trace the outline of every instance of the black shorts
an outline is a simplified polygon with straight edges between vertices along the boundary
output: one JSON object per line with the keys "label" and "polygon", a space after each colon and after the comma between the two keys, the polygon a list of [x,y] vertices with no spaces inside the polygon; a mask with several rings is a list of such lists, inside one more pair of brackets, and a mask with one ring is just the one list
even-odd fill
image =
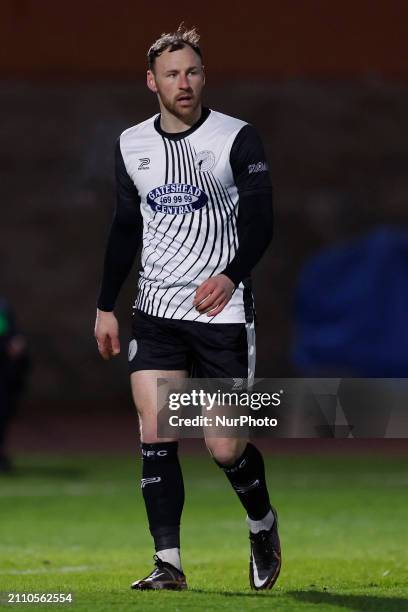
{"label": "black shorts", "polygon": [[255,346],[255,332],[254,323],[212,323],[160,318],[136,310],[133,315],[132,336],[129,346],[129,367],[130,373],[140,370],[187,370],[190,376],[197,378],[242,378],[251,381],[254,377],[256,353]]}

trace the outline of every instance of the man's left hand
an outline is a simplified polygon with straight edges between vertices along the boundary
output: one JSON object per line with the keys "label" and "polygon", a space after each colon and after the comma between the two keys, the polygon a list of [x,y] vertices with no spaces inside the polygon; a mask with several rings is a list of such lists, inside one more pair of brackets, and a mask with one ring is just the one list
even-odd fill
{"label": "man's left hand", "polygon": [[193,303],[193,305],[200,314],[204,314],[207,313],[207,316],[214,317],[222,311],[231,298],[235,288],[234,283],[223,273],[205,280],[197,289]]}

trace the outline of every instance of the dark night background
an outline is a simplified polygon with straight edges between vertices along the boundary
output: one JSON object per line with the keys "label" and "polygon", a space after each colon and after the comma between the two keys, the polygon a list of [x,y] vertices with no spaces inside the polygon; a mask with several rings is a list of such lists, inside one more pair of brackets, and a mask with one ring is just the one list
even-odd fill
{"label": "dark night background", "polygon": [[[136,278],[129,278],[118,305],[122,339],[122,356],[114,362],[106,363],[99,358],[93,336],[95,305],[107,232],[114,202],[113,157],[114,142],[121,131],[157,112],[157,103],[145,86],[145,52],[161,32],[175,29],[182,20],[200,29],[207,76],[205,103],[211,107],[253,123],[262,135],[272,169],[275,192],[275,238],[253,277],[260,326],[258,332],[258,376],[294,376],[299,371],[290,354],[294,336],[294,295],[302,267],[310,256],[384,225],[406,231],[408,188],[408,55],[406,31],[408,5],[404,2],[348,2],[300,1],[295,3],[265,2],[233,6],[229,3],[156,3],[153,17],[150,3],[71,2],[67,5],[46,0],[8,0],[0,8],[1,55],[0,59],[1,179],[0,290],[15,306],[21,330],[26,334],[34,364],[28,391],[13,429],[13,445],[31,433],[40,445],[54,435],[52,425],[40,426],[39,415],[65,416],[67,424],[71,415],[82,415],[85,422],[100,413],[99,427],[111,415],[127,419],[132,412],[126,364],[128,325]],[[61,431],[55,435],[55,444],[69,444]]]}

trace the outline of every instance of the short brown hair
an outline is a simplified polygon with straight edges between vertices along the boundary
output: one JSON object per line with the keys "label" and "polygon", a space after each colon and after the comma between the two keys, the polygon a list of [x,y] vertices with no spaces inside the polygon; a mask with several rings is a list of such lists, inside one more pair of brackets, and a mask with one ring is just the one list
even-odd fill
{"label": "short brown hair", "polygon": [[202,60],[202,54],[199,45],[200,36],[195,26],[194,28],[187,29],[182,22],[175,33],[163,33],[150,47],[147,54],[149,69],[153,69],[156,58],[169,48],[170,52],[178,50],[183,48],[187,45],[191,47],[199,56]]}

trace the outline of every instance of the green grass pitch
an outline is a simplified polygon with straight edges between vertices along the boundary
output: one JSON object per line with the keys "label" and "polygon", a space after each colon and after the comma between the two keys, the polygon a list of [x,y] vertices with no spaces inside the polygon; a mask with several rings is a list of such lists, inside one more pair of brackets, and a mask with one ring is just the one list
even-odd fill
{"label": "green grass pitch", "polygon": [[[140,462],[137,458],[115,456],[19,457],[17,476],[0,477],[0,592],[74,592],[75,603],[61,608],[74,611],[205,610],[352,611],[379,610],[387,612],[408,610],[408,547],[407,512],[408,458],[392,456],[279,456],[266,459],[271,498],[279,511],[284,566],[273,591],[253,593],[248,586],[248,541],[243,511],[224,476],[209,458],[182,456],[186,488],[186,502],[182,525],[182,558],[189,585],[187,592],[134,592],[128,587],[132,581],[145,575],[152,569],[152,548],[139,486]],[[20,605],[3,609],[60,610],[61,605]]]}

